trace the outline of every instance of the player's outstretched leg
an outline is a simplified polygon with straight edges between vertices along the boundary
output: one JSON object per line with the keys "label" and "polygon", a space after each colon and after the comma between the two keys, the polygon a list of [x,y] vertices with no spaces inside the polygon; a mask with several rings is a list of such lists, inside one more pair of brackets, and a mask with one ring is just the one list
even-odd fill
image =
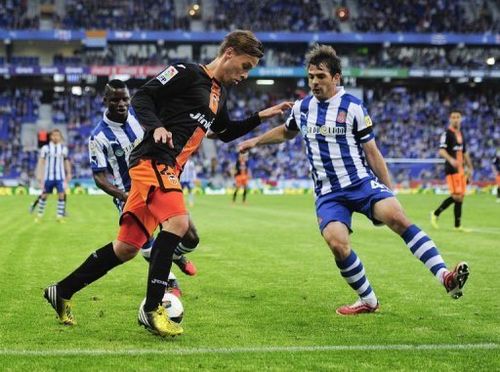
{"label": "player's outstretched leg", "polygon": [[65,278],[59,282],[46,288],[44,294],[45,298],[49,301],[63,323],[67,324],[74,322],[72,314],[67,320],[61,312],[68,309],[71,315],[71,306],[69,302],[73,294],[102,277],[111,269],[134,257],[137,251],[134,247],[126,245],[118,241],[116,244],[122,244],[124,248],[120,250],[121,257],[117,257],[111,242],[94,252],[75,270]]}
{"label": "player's outstretched leg", "polygon": [[413,255],[421,261],[444,286],[447,292],[455,299],[462,297],[462,290],[469,275],[469,266],[464,262],[458,264],[452,272],[448,270],[435,244],[427,234],[415,225],[410,225],[402,235],[403,239]]}

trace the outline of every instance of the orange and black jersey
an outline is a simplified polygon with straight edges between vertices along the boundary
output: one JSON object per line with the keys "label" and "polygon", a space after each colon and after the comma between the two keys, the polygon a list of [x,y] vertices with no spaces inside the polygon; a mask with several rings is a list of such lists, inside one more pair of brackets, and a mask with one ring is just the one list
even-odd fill
{"label": "orange and black jersey", "polygon": [[246,160],[242,160],[238,158],[236,162],[236,166],[235,169],[236,171],[235,176],[243,175],[247,175],[248,173],[248,161]]}
{"label": "orange and black jersey", "polygon": [[463,173],[463,169],[464,163],[463,154],[466,153],[466,147],[464,138],[461,132],[450,127],[441,135],[440,142],[440,148],[445,149],[450,156],[457,160],[458,164],[458,169],[453,167],[448,161],[445,161],[445,174]]}
{"label": "orange and black jersey", "polygon": [[[193,152],[199,147],[208,129],[216,133],[221,140],[227,142],[246,134],[260,124],[260,117],[256,114],[242,121],[230,121],[226,105],[227,91],[210,73],[204,66],[189,63],[171,65],[139,89],[132,99],[131,104],[141,125],[146,129],[143,141],[133,150],[130,156],[130,167],[134,166],[142,159],[151,159],[173,166],[180,170]],[[174,148],[170,148],[167,144],[154,142],[153,133],[157,127],[163,127],[172,133]]]}

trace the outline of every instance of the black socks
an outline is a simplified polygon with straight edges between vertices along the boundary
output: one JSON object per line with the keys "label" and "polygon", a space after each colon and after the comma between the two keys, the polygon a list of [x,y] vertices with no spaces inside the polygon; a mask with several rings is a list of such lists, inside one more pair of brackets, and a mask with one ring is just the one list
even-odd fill
{"label": "black socks", "polygon": [[179,236],[169,232],[161,231],[156,238],[151,251],[150,262],[148,277],[146,301],[144,307],[144,312],[149,312],[155,310],[161,302],[164,294],[172,264],[172,257],[175,249],[181,240]]}
{"label": "black socks", "polygon": [[442,204],[434,211],[434,215],[437,216],[438,216],[453,203],[454,203],[454,199],[450,196],[442,202]]}
{"label": "black socks", "polygon": [[454,211],[455,223],[455,227],[460,227],[461,225],[462,206],[462,202],[455,202]]}
{"label": "black socks", "polygon": [[64,279],[57,284],[58,291],[60,296],[65,299],[70,299],[74,293],[105,275],[108,271],[122,263],[115,254],[112,243],[108,243],[108,244],[92,253],[83,263],[83,264]]}

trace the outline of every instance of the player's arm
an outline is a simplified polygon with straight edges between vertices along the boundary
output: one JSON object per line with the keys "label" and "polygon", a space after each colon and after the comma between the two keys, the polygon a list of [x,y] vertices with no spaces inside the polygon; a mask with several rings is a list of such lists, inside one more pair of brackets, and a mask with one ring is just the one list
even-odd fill
{"label": "player's arm", "polygon": [[229,117],[226,106],[223,107],[210,131],[207,135],[207,137],[212,139],[217,138],[226,143],[243,136],[251,131],[261,124],[263,120],[269,119],[278,115],[282,115],[284,111],[292,107],[292,102],[283,102],[263,110],[241,121],[232,121]]}
{"label": "player's arm", "polygon": [[93,176],[96,186],[108,194],[121,200],[126,201],[128,194],[124,192],[109,182],[106,171],[108,163],[105,151],[105,146],[99,139],[93,135],[89,139],[88,146],[89,152],[90,166],[93,173]]}
{"label": "player's arm", "polygon": [[291,111],[289,116],[284,124],[269,130],[260,136],[254,137],[239,144],[239,152],[245,152],[256,146],[261,146],[263,145],[280,143],[294,138],[298,134],[300,130],[297,123],[295,117],[300,106],[298,102],[296,102]]}
{"label": "player's arm", "polygon": [[287,129],[286,124],[284,124],[269,130],[261,135],[251,138],[239,144],[238,149],[241,152],[245,152],[255,147],[265,145],[281,143],[287,140],[293,139],[299,132],[294,130]]}
{"label": "player's arm", "polygon": [[378,148],[374,139],[372,139],[362,145],[368,164],[374,173],[377,178],[387,187],[392,190],[392,184],[389,172],[385,161],[383,157]]}
{"label": "player's arm", "polygon": [[440,139],[440,143],[439,156],[445,159],[452,167],[457,168],[458,166],[457,161],[448,153],[447,148],[449,144],[450,139],[447,131],[441,135]]}
{"label": "player's arm", "polygon": [[473,165],[471,159],[467,150],[466,142],[464,139],[463,144],[463,149],[465,168],[466,166],[465,172],[467,176],[467,179],[470,180],[472,179],[473,172],[474,170]]}
{"label": "player's arm", "polygon": [[127,201],[128,193],[121,190],[108,181],[107,175],[105,171],[93,171],[93,178],[97,187],[104,191],[105,193],[123,201]]}
{"label": "player's arm", "polygon": [[65,184],[65,188],[67,188],[72,178],[72,168],[71,163],[68,157],[68,148],[66,147],[65,146],[63,151],[64,159],[65,178],[64,182]]}
{"label": "player's arm", "polygon": [[183,65],[174,65],[167,68],[156,77],[149,81],[140,88],[132,98],[131,103],[139,121],[146,131],[150,130],[154,131],[153,135],[155,142],[166,143],[173,148],[172,136],[170,132],[166,129],[158,116],[158,108],[176,94],[180,94],[187,90],[195,79],[192,70]]}
{"label": "player's arm", "polygon": [[47,150],[48,150],[46,146],[44,146],[40,149],[36,170],[36,177],[40,187],[42,190],[44,187],[44,171],[46,163]]}
{"label": "player's arm", "polygon": [[390,189],[392,190],[392,183],[386,163],[376,144],[375,137],[373,131],[373,123],[366,109],[363,104],[354,106],[353,110],[355,121],[355,125],[353,131],[356,140],[361,144],[369,166],[379,180],[381,182]]}
{"label": "player's arm", "polygon": [[40,187],[41,188],[43,189],[44,178],[43,174],[44,172],[45,164],[46,160],[40,156],[38,159],[36,170],[36,177]]}

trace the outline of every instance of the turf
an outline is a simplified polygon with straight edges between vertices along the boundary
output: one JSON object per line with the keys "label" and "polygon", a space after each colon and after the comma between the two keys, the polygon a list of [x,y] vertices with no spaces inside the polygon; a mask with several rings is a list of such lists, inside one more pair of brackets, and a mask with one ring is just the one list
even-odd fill
{"label": "turf", "polygon": [[55,222],[55,200],[51,198],[43,223],[36,224],[27,212],[32,196],[1,197],[0,234],[0,360],[2,370],[155,370],[348,370],[355,369],[390,370],[500,370],[500,326],[499,276],[497,266],[500,257],[500,205],[489,195],[470,196],[464,203],[464,225],[474,231],[467,233],[453,232],[451,208],[442,215],[439,230],[433,230],[428,222],[429,211],[438,205],[443,197],[432,195],[404,195],[400,198],[410,218],[433,237],[447,263],[451,265],[461,260],[469,261],[472,273],[463,297],[455,302],[417,259],[412,257],[400,238],[385,228],[376,228],[363,216],[355,215],[352,244],[363,262],[369,278],[381,302],[381,313],[354,317],[341,317],[335,314],[335,307],[355,301],[354,294],[338,274],[331,254],[318,233],[312,196],[272,196],[250,195],[248,205],[232,204],[226,196],[198,196],[192,214],[201,238],[201,245],[190,257],[197,265],[200,274],[191,278],[177,272],[183,292],[185,334],[175,339],[161,339],[146,332],[136,324],[137,307],[144,296],[147,265],[140,257],[112,271],[105,277],[74,296],[74,312],[79,324],[72,328],[58,325],[52,310],[42,297],[42,288],[66,275],[84,260],[90,252],[114,239],[117,229],[117,215],[110,199],[104,196],[71,195],[69,201],[67,224]]}

